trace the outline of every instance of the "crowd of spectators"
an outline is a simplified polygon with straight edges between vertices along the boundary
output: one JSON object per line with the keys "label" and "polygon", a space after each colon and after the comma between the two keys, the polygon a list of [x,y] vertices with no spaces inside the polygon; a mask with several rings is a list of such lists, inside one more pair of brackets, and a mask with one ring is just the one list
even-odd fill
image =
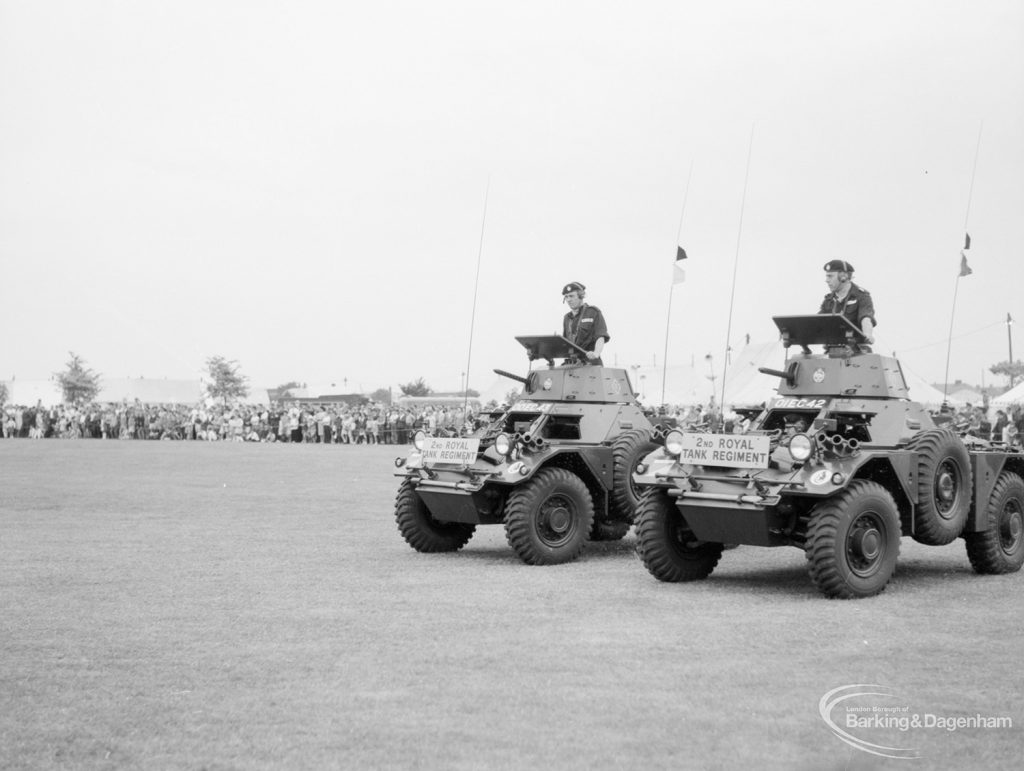
{"label": "crowd of spectators", "polygon": [[2,438],[84,438],[134,440],[173,440],[347,444],[407,444],[417,429],[424,428],[436,435],[456,435],[477,426],[477,418],[472,411],[464,412],[461,407],[432,406],[409,408],[370,403],[357,406],[341,403],[306,403],[292,402],[268,405],[198,405],[146,404],[137,400],[133,403],[94,403],[79,407],[65,404],[49,407],[8,405],[2,409]]}
{"label": "crowd of spectators", "polygon": [[[135,402],[91,404],[80,407],[64,404],[50,407],[6,405],[0,412],[3,438],[87,438],[133,440],[172,440],[346,444],[407,444],[421,427],[433,435],[461,436],[480,427],[488,419],[488,411],[477,414],[460,406],[397,407],[371,402],[356,406],[345,403],[273,403],[269,405],[198,405],[146,404]],[[1024,438],[1024,411],[1019,404],[1007,410],[968,405],[959,410],[936,413],[937,422],[951,424],[962,434],[1009,445],[1021,445]],[[687,407],[666,407],[651,415],[652,421],[697,430],[718,430],[744,432],[758,410],[718,412],[712,404]]]}

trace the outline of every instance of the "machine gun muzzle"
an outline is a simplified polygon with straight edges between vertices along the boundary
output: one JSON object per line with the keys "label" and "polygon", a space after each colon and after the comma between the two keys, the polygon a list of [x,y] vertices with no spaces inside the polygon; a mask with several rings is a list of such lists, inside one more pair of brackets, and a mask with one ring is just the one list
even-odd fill
{"label": "machine gun muzzle", "polygon": [[769,375],[775,376],[785,380],[786,384],[791,388],[796,386],[796,377],[799,367],[799,362],[794,360],[790,362],[785,371],[778,370],[764,367],[759,367],[759,372]]}
{"label": "machine gun muzzle", "polygon": [[524,377],[496,368],[492,370],[500,376],[506,377],[521,383],[524,385],[529,385],[529,378]]}

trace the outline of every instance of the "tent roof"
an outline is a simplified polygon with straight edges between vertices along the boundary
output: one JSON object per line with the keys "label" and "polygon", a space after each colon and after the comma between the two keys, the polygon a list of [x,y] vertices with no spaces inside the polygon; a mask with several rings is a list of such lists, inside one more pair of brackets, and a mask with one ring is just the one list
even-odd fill
{"label": "tent roof", "polygon": [[749,343],[734,357],[727,374],[725,393],[725,406],[746,407],[759,405],[766,402],[777,394],[779,378],[759,372],[759,367],[783,368],[786,357],[786,350],[779,339],[771,342]]}
{"label": "tent roof", "polygon": [[910,399],[928,408],[937,409],[945,402],[952,406],[958,407],[963,405],[962,401],[951,395],[944,397],[942,391],[933,386],[920,376],[902,367],[905,382],[906,382]]}
{"label": "tent roof", "polygon": [[990,404],[994,406],[1001,407],[1008,406],[1014,404],[1024,404],[1024,381],[1013,388],[991,400]]}
{"label": "tent roof", "polygon": [[984,395],[978,391],[968,388],[962,388],[950,394],[952,398],[962,403],[981,404],[984,400]]}

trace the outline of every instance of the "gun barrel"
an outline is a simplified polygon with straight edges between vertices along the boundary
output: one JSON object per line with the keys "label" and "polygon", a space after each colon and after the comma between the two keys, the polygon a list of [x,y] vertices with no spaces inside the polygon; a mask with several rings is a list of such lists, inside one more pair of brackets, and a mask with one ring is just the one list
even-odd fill
{"label": "gun barrel", "polygon": [[528,384],[528,379],[524,377],[499,369],[495,368],[493,371],[500,376],[506,377],[521,383],[525,385]]}

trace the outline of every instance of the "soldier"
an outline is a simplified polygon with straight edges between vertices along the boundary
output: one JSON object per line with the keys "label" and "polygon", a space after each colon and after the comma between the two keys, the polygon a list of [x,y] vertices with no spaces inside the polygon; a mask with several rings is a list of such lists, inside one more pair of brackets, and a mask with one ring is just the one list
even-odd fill
{"label": "soldier", "polygon": [[[861,331],[869,344],[874,342],[873,329],[876,324],[872,299],[870,293],[852,282],[853,267],[849,262],[841,260],[831,260],[824,265],[827,286],[831,290],[824,298],[818,312],[822,314],[836,314],[844,316],[848,321]],[[859,345],[859,352],[866,353],[871,352],[870,345]]]}
{"label": "soldier", "polygon": [[600,355],[605,344],[610,338],[603,315],[598,308],[585,303],[585,286],[577,282],[570,282],[562,288],[563,302],[568,304],[570,311],[565,314],[563,321],[563,336],[586,351],[586,357],[581,363],[603,365]]}

